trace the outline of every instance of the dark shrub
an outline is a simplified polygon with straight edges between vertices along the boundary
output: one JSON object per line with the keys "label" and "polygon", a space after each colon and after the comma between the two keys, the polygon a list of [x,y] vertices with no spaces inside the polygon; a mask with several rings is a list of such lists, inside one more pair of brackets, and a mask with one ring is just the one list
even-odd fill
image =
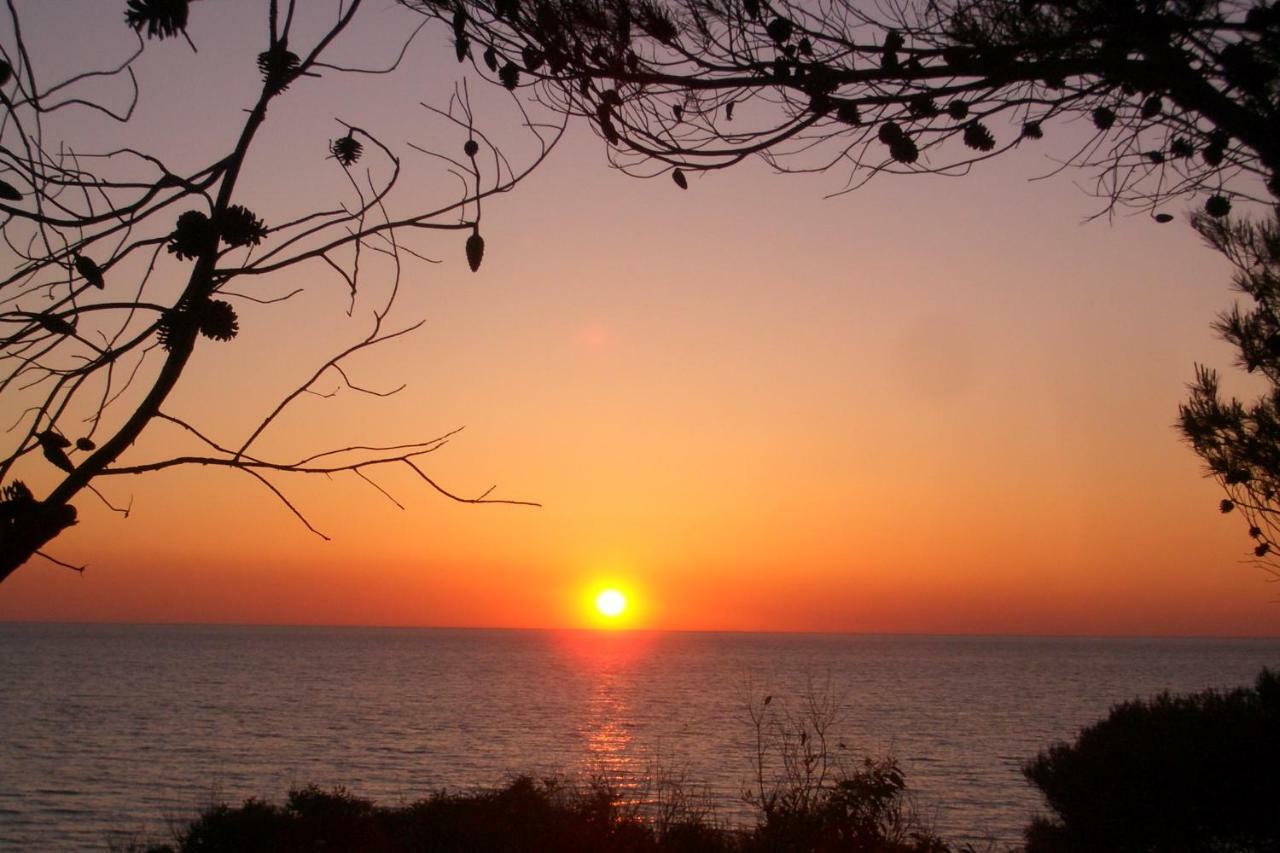
{"label": "dark shrub", "polygon": [[861,768],[840,774],[833,784],[819,789],[815,797],[799,798],[778,797],[764,808],[763,821],[747,846],[748,850],[764,853],[934,853],[948,853],[948,846],[920,826],[907,795],[905,779],[894,758],[877,760],[865,759]]}
{"label": "dark shrub", "polygon": [[1044,794],[1054,818],[1037,818],[1027,830],[1027,853],[1175,852],[1280,851],[1280,677],[1264,668],[1253,687],[1225,692],[1207,691],[1185,696],[1160,695],[1150,701],[1132,701],[1114,707],[1106,719],[1083,730],[1074,744],[1057,743],[1024,767],[1024,773]]}
{"label": "dark shrub", "polygon": [[224,853],[229,850],[244,853],[272,853],[286,849],[287,819],[279,807],[251,798],[238,808],[221,805],[206,810],[185,832],[181,849],[185,853]]}
{"label": "dark shrub", "polygon": [[327,792],[315,786],[290,791],[285,808],[289,825],[290,850],[307,851],[336,850],[385,850],[383,821],[377,820],[378,814],[371,802],[354,796],[341,787]]}
{"label": "dark shrub", "polygon": [[645,809],[606,783],[575,784],[520,776],[502,788],[468,792],[442,792],[400,807],[380,807],[340,789],[326,791],[312,787],[291,791],[283,808],[252,799],[237,808],[222,805],[208,809],[182,833],[180,853],[512,853],[854,853],[948,853],[949,847],[919,828],[909,807],[904,778],[892,760],[866,761],[860,769],[836,777],[802,797],[779,795],[752,831],[716,827],[701,809],[675,796],[658,821],[644,817]]}

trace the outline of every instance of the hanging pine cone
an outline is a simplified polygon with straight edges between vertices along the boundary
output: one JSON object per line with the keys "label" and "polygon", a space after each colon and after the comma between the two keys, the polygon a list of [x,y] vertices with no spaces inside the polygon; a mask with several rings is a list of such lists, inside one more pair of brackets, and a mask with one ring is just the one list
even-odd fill
{"label": "hanging pine cone", "polygon": [[933,99],[926,94],[922,93],[914,96],[908,101],[908,109],[912,116],[918,118],[931,118],[939,115],[940,111]]}
{"label": "hanging pine cone", "polygon": [[157,325],[156,333],[158,342],[167,351],[172,351],[177,338],[185,329],[189,329],[192,320],[190,312],[186,310],[184,305],[180,304],[164,313]]}
{"label": "hanging pine cone", "polygon": [[278,46],[271,50],[260,53],[257,58],[257,65],[269,95],[276,95],[285,91],[297,75],[302,60],[295,54]]}
{"label": "hanging pine cone", "polygon": [[91,438],[85,437],[76,438],[75,445],[78,450],[87,452],[96,449],[96,443]]}
{"label": "hanging pine cone", "polygon": [[86,256],[77,254],[74,260],[74,266],[77,272],[91,285],[101,289],[106,285],[101,271],[97,264],[91,259]]}
{"label": "hanging pine cone", "polygon": [[982,123],[975,120],[966,125],[963,134],[963,142],[968,147],[983,152],[991,151],[995,146],[995,140],[989,129]]}
{"label": "hanging pine cone", "polygon": [[775,17],[766,25],[766,31],[772,40],[776,43],[780,45],[788,41],[791,37],[793,33],[793,25],[791,21],[781,17]]}
{"label": "hanging pine cone", "polygon": [[522,59],[528,72],[536,72],[543,64],[545,60],[545,56],[542,51],[533,46],[525,46],[522,50]]}
{"label": "hanging pine cone", "polygon": [[465,251],[468,263],[472,272],[477,272],[484,255],[485,244],[483,239],[478,232],[475,232],[467,238],[465,246]]}
{"label": "hanging pine cone", "polygon": [[890,145],[895,141],[904,138],[904,133],[899,125],[894,122],[890,121],[882,124],[877,131],[879,140],[886,145]]}
{"label": "hanging pine cone", "polygon": [[618,145],[620,141],[620,136],[610,117],[606,115],[600,119],[600,126],[602,134],[611,145]]}
{"label": "hanging pine cone", "polygon": [[1174,139],[1170,146],[1170,155],[1182,158],[1189,158],[1193,156],[1195,152],[1194,146],[1189,141],[1184,138],[1179,137]]}
{"label": "hanging pine cone", "polygon": [[837,106],[836,113],[836,118],[841,122],[853,126],[861,125],[861,118],[860,111],[856,104],[848,102],[842,102]]}
{"label": "hanging pine cone", "polygon": [[0,58],[0,87],[6,85],[10,80],[12,76],[12,66],[6,61]]}
{"label": "hanging pine cone", "polygon": [[947,107],[947,113],[953,120],[960,121],[967,117],[969,112],[969,106],[964,100],[956,100],[949,103]]}
{"label": "hanging pine cone", "polygon": [[1145,119],[1151,119],[1161,114],[1164,108],[1164,104],[1162,98],[1157,95],[1152,95],[1143,102],[1141,109],[1141,116]]}
{"label": "hanging pine cone", "polygon": [[891,157],[900,163],[909,164],[916,162],[919,155],[919,151],[917,145],[909,136],[904,135],[899,139],[895,140],[889,147]]}
{"label": "hanging pine cone", "polygon": [[75,470],[75,466],[65,452],[66,448],[71,447],[71,442],[63,436],[50,430],[39,433],[36,437],[47,460],[64,471],[71,472]]}
{"label": "hanging pine cone", "polygon": [[249,245],[257,246],[266,235],[265,224],[246,208],[240,205],[232,205],[225,210],[219,222],[219,233],[223,241],[233,248]]}
{"label": "hanging pine cone", "polygon": [[1265,557],[1270,551],[1270,545],[1264,542],[1255,547],[1254,552],[1255,556],[1259,558]]}
{"label": "hanging pine cone", "polygon": [[75,330],[75,325],[64,317],[53,313],[41,313],[34,316],[35,321],[43,328],[50,332],[55,334],[68,335],[74,334]]}
{"label": "hanging pine cone", "polygon": [[128,0],[125,16],[126,23],[140,34],[145,26],[147,38],[160,38],[173,37],[186,30],[189,10],[189,0]]}
{"label": "hanging pine cone", "polygon": [[822,116],[828,115],[834,108],[834,103],[826,93],[819,92],[811,95],[810,100],[810,109],[816,114]]}
{"label": "hanging pine cone", "polygon": [[1216,218],[1220,218],[1228,216],[1231,210],[1231,202],[1226,196],[1220,195],[1213,195],[1206,200],[1204,207],[1205,213],[1210,216]]}
{"label": "hanging pine cone", "polygon": [[683,171],[677,168],[673,170],[672,175],[673,180],[677,186],[683,190],[688,190],[688,183],[687,178]]}
{"label": "hanging pine cone", "polygon": [[179,216],[175,229],[170,235],[167,247],[169,252],[174,254],[181,260],[193,259],[212,247],[216,235],[208,217],[200,211],[187,211]]}
{"label": "hanging pine cone", "polygon": [[349,132],[346,136],[330,141],[330,152],[343,166],[348,167],[356,163],[362,155],[363,147]]}
{"label": "hanging pine cone", "polygon": [[498,54],[494,48],[490,46],[483,53],[482,58],[484,63],[490,72],[497,72],[498,68]]}
{"label": "hanging pine cone", "polygon": [[1093,110],[1091,116],[1094,124],[1097,129],[1101,131],[1107,131],[1113,126],[1116,119],[1116,115],[1114,111],[1101,105]]}
{"label": "hanging pine cone", "polygon": [[507,61],[498,72],[499,79],[503,86],[509,90],[514,90],[519,85],[520,69],[513,62]]}
{"label": "hanging pine cone", "polygon": [[65,449],[71,447],[71,442],[64,436],[50,429],[38,434],[37,438],[42,446],[53,447],[60,449]]}
{"label": "hanging pine cone", "polygon": [[238,319],[233,307],[227,302],[219,300],[208,300],[198,311],[199,332],[206,337],[223,342],[230,341],[238,334]]}
{"label": "hanging pine cone", "polygon": [[1223,514],[1230,514],[1235,508],[1235,502],[1229,499],[1222,499],[1219,504],[1219,511]]}
{"label": "hanging pine cone", "polygon": [[1023,124],[1022,131],[1022,136],[1029,139],[1039,139],[1043,138],[1043,130],[1040,121],[1028,121]]}
{"label": "hanging pine cone", "polygon": [[10,184],[0,179],[0,199],[11,201],[20,201],[23,197],[20,191]]}

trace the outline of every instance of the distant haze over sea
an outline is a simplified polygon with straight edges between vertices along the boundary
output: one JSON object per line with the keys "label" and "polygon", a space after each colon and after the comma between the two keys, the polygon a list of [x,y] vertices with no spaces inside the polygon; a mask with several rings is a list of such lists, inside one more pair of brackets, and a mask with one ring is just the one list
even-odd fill
{"label": "distant haze over sea", "polygon": [[853,760],[890,751],[900,759],[921,806],[944,838],[1017,840],[1040,798],[1021,778],[1021,763],[1055,740],[1069,739],[1117,702],[1140,696],[1249,684],[1264,665],[1280,669],[1280,639],[1121,639],[604,632],[198,626],[0,624],[0,849],[103,849],[115,832],[164,838],[168,818],[186,819],[215,800],[280,799],[295,784],[343,785],[358,795],[393,803],[424,797],[436,789],[499,785],[516,773],[603,775],[625,785],[662,766],[708,786],[726,820],[748,820],[740,795],[752,775],[752,729],[745,708],[753,695],[795,704],[808,690],[831,690],[842,713],[833,730],[840,754]]}

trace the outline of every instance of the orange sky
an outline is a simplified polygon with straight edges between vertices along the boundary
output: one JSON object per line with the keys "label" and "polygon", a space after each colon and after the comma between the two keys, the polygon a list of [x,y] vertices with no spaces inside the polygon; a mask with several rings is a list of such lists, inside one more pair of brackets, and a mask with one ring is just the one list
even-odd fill
{"label": "orange sky", "polygon": [[[81,524],[48,550],[90,568],[83,576],[35,562],[0,586],[0,619],[577,627],[589,623],[586,593],[608,577],[630,592],[637,627],[685,629],[1143,634],[1280,634],[1277,590],[1245,559],[1248,541],[1238,520],[1215,512],[1219,494],[1171,427],[1196,361],[1228,369],[1232,355],[1207,326],[1230,301],[1225,264],[1182,223],[1158,226],[1144,216],[1081,224],[1099,206],[1066,177],[1027,183],[1051,168],[1044,151],[1023,151],[964,179],[886,177],[851,195],[823,201],[835,177],[774,177],[757,163],[693,180],[689,191],[608,171],[600,142],[579,128],[537,175],[485,209],[486,260],[478,275],[467,271],[458,234],[429,235],[413,245],[445,263],[409,266],[398,317],[428,320],[420,333],[354,365],[361,381],[409,388],[394,398],[306,399],[268,435],[263,447],[294,454],[352,441],[390,442],[468,429],[428,461],[431,474],[455,490],[541,501],[543,509],[453,505],[397,471],[377,477],[407,508],[401,512],[357,478],[276,480],[333,542],[317,540],[256,482],[227,471],[189,470],[103,484],[113,501],[134,503],[127,521],[80,497]],[[416,102],[443,102],[458,71],[445,32],[432,31],[396,77],[347,83],[301,81],[267,123],[271,148],[248,164],[244,202],[273,222],[341,192],[324,149],[337,117],[385,132],[417,176],[405,196],[451,193],[447,178],[401,144],[453,140]],[[304,266],[270,284],[271,293],[310,285],[305,301],[241,312],[241,335],[231,344],[204,342],[171,408],[232,442],[322,354],[365,333],[372,298],[347,319],[341,283]],[[223,5],[216,21],[197,3],[191,27],[201,53],[167,42],[145,59],[138,131],[196,162],[230,138],[256,78],[251,62],[227,63],[263,48],[235,36],[259,30],[255,10]],[[406,20],[388,2],[345,49],[357,56]],[[111,12],[54,22],[129,40]],[[152,458],[174,441],[160,426],[131,458]],[[502,92],[475,90],[501,129]],[[19,476],[48,483],[36,462]],[[192,89],[213,100],[192,106]]]}

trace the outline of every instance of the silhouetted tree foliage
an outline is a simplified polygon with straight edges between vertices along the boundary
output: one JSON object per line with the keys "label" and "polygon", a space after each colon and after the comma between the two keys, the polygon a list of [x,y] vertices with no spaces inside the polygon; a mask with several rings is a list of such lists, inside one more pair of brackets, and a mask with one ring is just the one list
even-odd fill
{"label": "silhouetted tree foliage", "polygon": [[1235,269],[1233,286],[1251,299],[1247,307],[1236,306],[1220,316],[1215,328],[1238,352],[1238,365],[1265,382],[1265,391],[1251,404],[1222,396],[1217,373],[1199,366],[1188,401],[1180,407],[1180,427],[1187,441],[1205,462],[1209,475],[1219,482],[1227,496],[1219,503],[1222,513],[1241,513],[1255,542],[1253,556],[1277,578],[1276,560],[1280,555],[1280,423],[1280,227],[1275,219],[1258,222],[1222,219],[1201,215],[1193,218],[1193,224],[1208,244],[1228,258]]}
{"label": "silhouetted tree foliage", "polygon": [[[283,474],[352,475],[390,497],[369,475],[389,464],[409,468],[429,486],[459,501],[489,502],[488,494],[462,498],[438,485],[422,468],[423,457],[445,445],[448,435],[310,449],[286,459],[258,450],[261,437],[303,395],[333,396],[335,387],[380,398],[397,392],[356,382],[350,363],[355,356],[415,330],[421,323],[392,323],[403,267],[422,257],[407,240],[408,235],[440,230],[469,234],[455,256],[477,270],[485,247],[479,230],[482,200],[510,189],[544,157],[564,127],[526,122],[534,154],[518,169],[475,125],[466,87],[455,87],[446,107],[427,108],[454,136],[421,151],[450,179],[443,196],[415,187],[409,212],[398,206],[404,169],[400,155],[372,130],[335,120],[335,138],[315,140],[315,170],[335,170],[348,187],[318,209],[296,210],[269,223],[249,206],[255,188],[243,185],[242,166],[264,143],[260,132],[276,99],[350,75],[392,73],[423,26],[408,27],[399,43],[368,47],[370,67],[336,65],[328,56],[360,13],[388,11],[362,0],[322,4],[263,2],[256,89],[246,92],[242,122],[226,128],[226,146],[204,166],[187,171],[168,166],[189,152],[167,150],[163,132],[146,134],[148,150],[99,143],[99,126],[130,123],[141,92],[134,67],[150,40],[185,39],[199,23],[188,0],[129,0],[120,3],[120,31],[137,39],[132,52],[107,67],[85,67],[109,47],[61,37],[63,55],[53,58],[32,53],[17,3],[0,20],[0,229],[8,268],[0,276],[0,400],[10,437],[0,454],[0,581],[34,555],[81,570],[40,550],[78,518],[72,500],[88,489],[121,514],[130,508],[103,479],[190,465],[225,467],[252,476],[320,536],[274,480]],[[214,436],[173,409],[170,399],[197,348],[229,347],[248,324],[283,322],[299,289],[282,294],[272,275],[303,266],[317,284],[334,283],[350,296],[348,313],[362,320],[365,332],[320,361],[242,437]],[[192,452],[160,458],[124,454],[156,424],[188,440]],[[54,68],[81,66],[67,77],[55,78],[42,61]],[[75,123],[48,122],[53,114],[78,113]],[[370,275],[384,276],[371,295],[363,285]],[[113,82],[123,105],[106,90]]]}
{"label": "silhouetted tree foliage", "polygon": [[[947,853],[954,849],[928,833],[907,834],[892,815],[901,811],[903,784],[900,773],[888,763],[872,763],[840,784],[816,810],[764,817],[757,828],[738,830],[715,824],[703,811],[671,815],[666,822],[652,820],[646,803],[634,799],[635,793],[597,782],[582,786],[555,780],[518,777],[502,788],[464,793],[443,792],[397,807],[383,807],[339,789],[326,791],[311,787],[291,791],[283,806],[251,798],[238,807],[217,805],[177,831],[176,845],[133,846],[138,853],[307,853],[326,849],[367,853],[584,853],[834,853]],[[965,845],[957,853],[973,850]]]}
{"label": "silhouetted tree foliage", "polygon": [[1184,696],[1162,694],[1149,701],[1131,701],[1114,707],[1106,719],[1084,729],[1073,744],[1058,743],[1024,767],[1027,778],[1042,791],[1054,817],[1036,819],[1027,831],[1027,853],[1196,853],[1214,851],[1272,851],[1280,849],[1280,725],[1280,676],[1264,669],[1253,687],[1221,692],[1211,690]]}
{"label": "silhouetted tree foliage", "polygon": [[586,117],[610,146],[610,158],[621,168],[646,175],[667,169],[682,189],[690,171],[718,169],[757,154],[782,171],[845,170],[847,191],[877,172],[959,172],[1017,146],[1037,144],[1066,119],[1079,119],[1090,132],[1062,155],[1062,164],[1086,167],[1097,175],[1097,192],[1112,203],[1155,208],[1171,197],[1197,193],[1219,197],[1219,209],[1235,195],[1257,197],[1280,168],[1280,138],[1276,97],[1280,52],[1280,7],[1249,0],[918,0],[789,2],[785,0],[401,0],[452,25],[459,54],[508,88],[528,87],[553,110]]}
{"label": "silhouetted tree foliage", "polygon": [[861,767],[840,772],[808,797],[779,797],[763,805],[761,821],[755,832],[756,849],[781,853],[836,853],[840,851],[859,851],[863,853],[948,853],[950,846],[921,825],[909,802],[905,777],[895,760],[888,759],[866,759]]}
{"label": "silhouetted tree foliage", "polygon": [[772,695],[754,696],[746,706],[754,736],[754,787],[744,792],[744,799],[758,811],[758,824],[744,849],[785,853],[856,851],[860,853],[947,853],[951,848],[924,826],[908,791],[905,776],[894,757],[864,758],[859,764],[849,761],[846,745],[832,735],[841,707],[829,683],[810,683],[801,695],[789,699]]}
{"label": "silhouetted tree foliage", "polygon": [[[1107,211],[1123,205],[1150,211],[1158,222],[1173,221],[1167,202],[1191,198],[1204,213],[1196,228],[1211,232],[1241,198],[1275,203],[1280,189],[1280,4],[1253,0],[849,0],[400,0],[416,9],[451,23],[460,59],[473,58],[479,70],[511,89],[527,88],[549,110],[587,118],[607,143],[611,163],[629,173],[649,176],[667,171],[682,191],[694,172],[725,168],[755,154],[781,172],[838,172],[837,193],[851,191],[879,172],[965,174],[976,164],[1019,146],[1048,146],[1055,170],[1076,167],[1092,174]],[[1199,373],[1183,424],[1195,448],[1229,489],[1232,502],[1250,508],[1260,557],[1276,546],[1267,519],[1273,505],[1275,461],[1280,455],[1271,400],[1249,410],[1213,405],[1217,389],[1212,373]],[[1269,370],[1259,358],[1271,307],[1262,302],[1239,333],[1251,370]]]}

